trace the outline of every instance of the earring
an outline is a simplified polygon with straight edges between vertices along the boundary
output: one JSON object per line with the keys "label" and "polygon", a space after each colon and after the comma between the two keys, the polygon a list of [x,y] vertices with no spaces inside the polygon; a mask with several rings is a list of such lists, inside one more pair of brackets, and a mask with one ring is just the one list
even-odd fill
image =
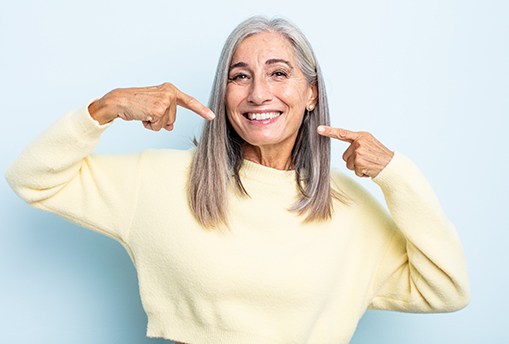
{"label": "earring", "polygon": [[314,109],[314,105],[310,105],[308,108],[308,111],[313,111]]}

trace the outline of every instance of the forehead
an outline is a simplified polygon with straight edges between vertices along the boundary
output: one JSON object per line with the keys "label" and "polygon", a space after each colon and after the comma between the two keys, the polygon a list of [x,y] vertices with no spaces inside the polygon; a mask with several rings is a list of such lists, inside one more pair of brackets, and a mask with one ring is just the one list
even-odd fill
{"label": "forehead", "polygon": [[232,58],[232,64],[240,61],[249,63],[249,61],[258,61],[263,63],[267,59],[279,58],[294,62],[294,50],[289,40],[281,34],[273,32],[262,32],[250,36],[244,39],[238,46]]}

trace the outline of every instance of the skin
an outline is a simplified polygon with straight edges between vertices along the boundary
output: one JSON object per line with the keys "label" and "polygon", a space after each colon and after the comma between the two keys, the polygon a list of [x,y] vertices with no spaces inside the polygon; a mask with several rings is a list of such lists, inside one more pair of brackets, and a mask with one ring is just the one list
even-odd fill
{"label": "skin", "polygon": [[349,143],[349,146],[344,153],[342,157],[346,164],[347,168],[355,172],[356,176],[375,178],[388,164],[394,155],[394,152],[390,150],[379,141],[371,134],[367,132],[356,132],[338,128],[334,128],[327,126],[319,126],[317,129],[318,134]]}
{"label": "skin", "polygon": [[[298,69],[293,50],[287,39],[276,33],[265,32],[250,36],[240,43],[232,59],[226,95],[227,115],[235,130],[246,142],[244,149],[245,158],[266,166],[283,170],[291,168],[291,152],[306,109],[316,106],[317,92],[316,87],[307,83],[302,72]],[[89,105],[89,111],[92,117],[101,124],[108,123],[118,118],[128,121],[141,121],[145,128],[156,131],[162,129],[173,130],[176,117],[177,106],[181,106],[208,120],[213,120],[215,116],[211,110],[194,98],[186,94],[169,82],[158,86],[114,89]],[[382,171],[395,154],[368,132],[357,132],[326,126],[318,126],[317,134],[340,140],[349,144],[343,155],[347,168],[355,172],[357,176],[374,178]],[[282,112],[279,117],[266,123],[252,123],[243,115],[247,112],[265,112],[263,111]]]}
{"label": "skin", "polygon": [[[271,32],[264,32],[248,37],[239,44],[230,64],[229,79],[226,91],[226,106],[228,119],[237,133],[244,139],[244,158],[263,165],[282,170],[291,169],[291,152],[304,116],[305,110],[316,104],[317,90],[315,86],[309,84],[298,67],[293,48],[288,40],[280,34]],[[267,121],[251,120],[245,117],[247,113],[263,113],[266,112],[277,112],[282,114],[278,117]]]}
{"label": "skin", "polygon": [[89,105],[88,109],[92,117],[101,124],[106,124],[118,118],[128,121],[134,120],[141,121],[146,128],[151,130],[158,131],[163,128],[170,131],[173,129],[176,118],[176,109],[177,105],[188,109],[208,120],[215,118],[215,114],[208,108],[197,100],[181,91],[177,87],[170,83],[164,83],[161,85],[148,87],[134,88],[121,88],[113,90]]}
{"label": "skin", "polygon": [[[317,93],[316,86],[308,84],[302,73],[297,67],[293,50],[290,44],[284,37],[274,33],[259,33],[244,40],[238,47],[232,59],[226,96],[227,116],[238,134],[247,142],[244,148],[245,158],[263,165],[283,170],[291,168],[291,152],[306,109],[310,109],[316,105]],[[194,98],[186,94],[169,82],[157,86],[134,88],[121,88],[113,90],[89,105],[89,111],[92,117],[101,124],[106,124],[118,118],[128,121],[141,121],[145,128],[156,131],[162,129],[173,130],[176,117],[177,106],[181,106],[208,120],[212,120],[216,117],[211,110]],[[382,171],[395,154],[377,140],[374,136],[366,132],[357,132],[322,125],[317,128],[317,134],[340,140],[349,144],[343,155],[347,168],[355,172],[357,176],[374,178]],[[268,111],[278,111],[282,113],[274,122],[253,124],[243,116],[247,112]]]}

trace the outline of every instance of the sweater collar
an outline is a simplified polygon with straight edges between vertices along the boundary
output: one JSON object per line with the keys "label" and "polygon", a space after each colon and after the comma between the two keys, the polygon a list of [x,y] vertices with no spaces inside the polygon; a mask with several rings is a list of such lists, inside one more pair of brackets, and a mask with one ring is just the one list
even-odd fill
{"label": "sweater collar", "polygon": [[295,170],[280,170],[269,167],[244,159],[242,166],[240,170],[240,175],[243,180],[244,178],[257,181],[268,184],[277,184],[286,183],[290,182],[295,183]]}

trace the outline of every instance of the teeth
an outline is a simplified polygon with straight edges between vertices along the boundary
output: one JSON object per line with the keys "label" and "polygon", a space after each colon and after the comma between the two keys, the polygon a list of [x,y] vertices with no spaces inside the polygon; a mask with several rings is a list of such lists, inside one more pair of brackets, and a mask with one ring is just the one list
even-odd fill
{"label": "teeth", "polygon": [[250,120],[263,120],[272,119],[278,117],[280,114],[280,112],[267,112],[265,113],[248,113],[247,116]]}

